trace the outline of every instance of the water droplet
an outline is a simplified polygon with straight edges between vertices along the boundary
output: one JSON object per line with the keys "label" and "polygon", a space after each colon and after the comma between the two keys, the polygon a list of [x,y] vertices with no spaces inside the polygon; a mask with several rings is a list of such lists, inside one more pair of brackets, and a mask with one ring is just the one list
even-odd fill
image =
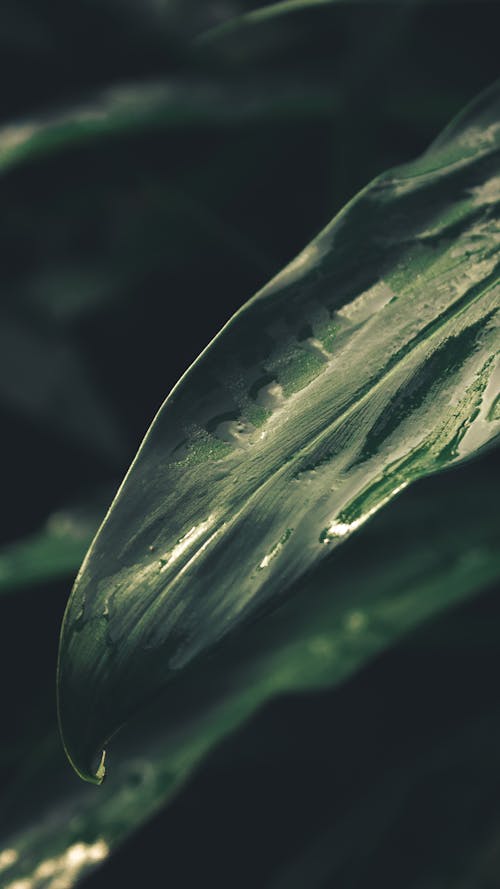
{"label": "water droplet", "polygon": [[259,391],[256,397],[257,403],[269,410],[277,409],[284,401],[284,394],[282,386],[278,383],[277,379],[264,385]]}
{"label": "water droplet", "polygon": [[337,312],[337,316],[353,324],[361,324],[377,313],[393,300],[395,295],[391,288],[382,280],[380,280]]}
{"label": "water droplet", "polygon": [[240,447],[244,447],[249,444],[249,437],[254,428],[240,419],[238,420],[227,420],[222,422],[215,428],[214,433],[219,439],[226,443],[235,445]]}
{"label": "water droplet", "polygon": [[315,356],[325,362],[329,362],[332,356],[326,349],[321,342],[321,341],[313,337],[311,337],[301,342],[301,346],[307,351]]}
{"label": "water droplet", "polygon": [[100,784],[104,779],[106,771],[105,764],[106,754],[106,750],[104,749],[101,755],[100,761],[95,773],[95,777]]}
{"label": "water droplet", "polygon": [[293,528],[288,528],[285,532],[282,537],[271,549],[264,557],[258,566],[260,570],[267,568],[272,560],[278,555],[290,537],[293,532]]}
{"label": "water droplet", "polygon": [[324,528],[321,533],[318,541],[323,544],[327,544],[333,541],[333,540],[345,537],[361,524],[361,520],[356,520],[355,522],[349,523],[337,521],[332,523],[328,528]]}

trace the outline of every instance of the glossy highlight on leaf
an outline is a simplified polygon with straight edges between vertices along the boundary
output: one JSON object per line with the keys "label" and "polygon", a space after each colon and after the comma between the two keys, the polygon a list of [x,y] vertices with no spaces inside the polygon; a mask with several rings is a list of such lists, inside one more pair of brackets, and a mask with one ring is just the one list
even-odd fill
{"label": "glossy highlight on leaf", "polygon": [[238,626],[280,602],[285,592],[412,481],[465,460],[498,438],[500,422],[496,408],[500,378],[500,198],[498,166],[500,147],[500,86],[496,85],[443,134],[420,159],[378,177],[286,268],[236,314],[175,387],[158,414],[82,566],[63,623],[59,663],[59,708],[62,734],[70,760],[82,776],[94,781],[102,750],[113,733],[187,665]]}

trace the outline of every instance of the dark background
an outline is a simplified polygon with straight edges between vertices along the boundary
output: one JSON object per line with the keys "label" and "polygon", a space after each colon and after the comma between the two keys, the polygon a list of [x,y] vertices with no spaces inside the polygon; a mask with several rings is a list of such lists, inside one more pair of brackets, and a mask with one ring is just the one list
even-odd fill
{"label": "dark background", "polygon": [[[190,37],[245,4],[177,4],[0,0],[0,115],[3,125],[72,106],[110,85],[165,79],[175,87],[215,84],[217,112],[173,126],[135,128],[29,161],[0,178],[0,420],[2,432],[2,501],[0,539],[4,543],[34,531],[53,510],[92,498],[107,500],[125,472],[156,410],[178,378],[230,315],[329,221],[339,208],[376,174],[421,152],[456,112],[498,76],[499,3],[350,4],[298,13],[193,52]],[[422,633],[335,692],[292,698],[269,705],[250,725],[211,757],[176,801],[87,882],[90,887],[152,885],[261,887],[291,862],[326,861],[350,794],[361,800],[341,843],[345,858],[324,886],[409,887],[408,860],[417,861],[422,875],[439,856],[459,859],[464,839],[489,850],[481,874],[463,884],[484,889],[498,885],[500,869],[495,843],[480,833],[487,798],[497,805],[499,724],[462,746],[454,727],[470,711],[470,725],[482,725],[496,696],[499,656],[494,635],[482,650],[433,644]],[[34,738],[54,701],[43,692],[45,674],[55,667],[58,627],[69,589],[65,583],[38,588],[2,604],[0,671],[16,678],[4,688],[5,742],[14,746],[21,726],[30,726]],[[394,774],[395,804],[387,834],[378,843],[363,822],[379,772]],[[498,627],[500,608],[490,591],[433,632],[454,640],[453,626]],[[400,806],[397,788],[418,757],[446,740],[458,746],[446,768],[422,767]],[[276,113],[231,114],[225,106],[228,90],[237,109],[249,96],[278,96]],[[482,788],[480,807],[464,789]],[[285,88],[295,97],[279,108],[279,94]],[[8,757],[1,775],[6,778],[12,763]]]}

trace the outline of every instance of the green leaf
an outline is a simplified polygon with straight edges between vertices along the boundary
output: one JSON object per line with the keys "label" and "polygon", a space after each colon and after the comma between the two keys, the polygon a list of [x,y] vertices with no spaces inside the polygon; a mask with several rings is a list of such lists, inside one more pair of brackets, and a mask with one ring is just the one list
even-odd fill
{"label": "green leaf", "polygon": [[59,510],[51,515],[39,531],[20,540],[7,544],[0,548],[0,594],[8,594],[36,583],[45,582],[75,576],[96,531],[103,511],[92,507]]}
{"label": "green leaf", "polygon": [[[201,45],[210,44],[220,39],[254,26],[267,23],[291,14],[305,12],[309,10],[337,5],[352,5],[352,0],[278,0],[280,1],[256,7],[237,16],[226,20],[204,32],[196,39],[196,43]],[[399,7],[406,5],[410,7],[415,5],[415,0],[399,0],[392,5]],[[384,5],[378,0],[370,0],[375,5]]]}
{"label": "green leaf", "polygon": [[329,687],[342,681],[416,625],[453,604],[466,599],[500,579],[500,554],[497,546],[500,524],[495,492],[496,468],[491,456],[451,473],[417,484],[354,536],[333,558],[325,560],[314,575],[304,579],[296,596],[259,622],[251,623],[207,658],[178,677],[140,723],[117,738],[113,766],[100,790],[77,781],[68,768],[55,737],[18,766],[18,773],[2,799],[1,848],[11,850],[9,867],[3,875],[9,888],[16,879],[32,879],[38,874],[50,871],[71,886],[106,857],[142,822],[170,799],[205,755],[253,714],[266,701],[285,692]]}
{"label": "green leaf", "polygon": [[[266,75],[249,80],[235,76],[229,84],[221,78],[164,79],[148,83],[127,83],[104,89],[70,107],[29,117],[0,127],[0,162],[4,207],[2,235],[13,258],[21,251],[27,261],[7,264],[4,270],[4,298],[8,312],[50,325],[65,326],[64,337],[68,341],[67,328],[81,326],[77,344],[82,345],[81,324],[118,303],[129,311],[135,299],[146,314],[158,312],[159,288],[169,288],[178,274],[189,291],[190,282],[184,273],[194,250],[205,252],[217,262],[240,261],[240,268],[260,271],[252,280],[252,288],[275,272],[284,260],[270,260],[258,237],[246,233],[227,203],[240,199],[242,188],[253,194],[251,180],[256,177],[256,152],[265,152],[265,163],[272,174],[284,135],[275,140],[274,155],[267,150],[267,130],[280,124],[297,127],[330,119],[339,104],[338,91],[328,88],[316,78]],[[199,164],[196,152],[201,130],[219,146]],[[88,421],[83,436],[98,435],[105,422]],[[8,365],[4,374],[4,386],[18,386]],[[213,189],[212,184],[223,174],[224,186]],[[48,335],[49,353],[55,349]],[[126,315],[120,312],[118,327]],[[180,375],[177,369],[170,385]],[[9,343],[14,336],[7,330]]]}
{"label": "green leaf", "polygon": [[201,44],[208,44],[231,34],[252,26],[271,21],[288,14],[326,6],[338,5],[350,2],[350,0],[280,0],[280,1],[255,8],[243,13],[235,18],[231,18],[216,25],[200,35],[195,42]]}
{"label": "green leaf", "polygon": [[166,128],[296,118],[314,119],[331,113],[338,105],[338,97],[318,82],[293,79],[286,81],[278,76],[254,79],[251,90],[240,77],[229,84],[221,80],[160,80],[147,83],[129,83],[106,88],[86,100],[65,109],[9,123],[0,127],[0,172],[4,173],[18,165],[51,154],[57,154],[69,148],[114,135]]}
{"label": "green leaf", "polygon": [[95,781],[102,750],[113,733],[174,676],[237,627],[280,602],[285,592],[414,480],[463,461],[494,441],[500,430],[498,354],[500,350],[499,209],[500,88],[498,84],[476,102],[421,158],[377,178],[282,272],[236,314],[175,387],[158,414],[88,554],[69,603],[60,639],[59,702],[62,732],[68,756],[82,776]]}

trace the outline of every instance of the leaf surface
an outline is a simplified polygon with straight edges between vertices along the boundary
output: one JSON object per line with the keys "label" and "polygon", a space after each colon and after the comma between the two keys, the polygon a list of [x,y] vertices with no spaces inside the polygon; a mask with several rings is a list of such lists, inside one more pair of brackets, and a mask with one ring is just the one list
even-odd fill
{"label": "leaf surface", "polygon": [[70,599],[62,630],[59,667],[59,702],[62,733],[70,760],[83,777],[100,780],[101,751],[111,735],[180,671],[237,627],[281,601],[284,594],[412,481],[465,460],[493,442],[499,434],[500,266],[500,88],[497,84],[451,125],[420,159],[382,175],[360,193],[302,253],[233,317],[172,391],[159,412],[87,556]]}

